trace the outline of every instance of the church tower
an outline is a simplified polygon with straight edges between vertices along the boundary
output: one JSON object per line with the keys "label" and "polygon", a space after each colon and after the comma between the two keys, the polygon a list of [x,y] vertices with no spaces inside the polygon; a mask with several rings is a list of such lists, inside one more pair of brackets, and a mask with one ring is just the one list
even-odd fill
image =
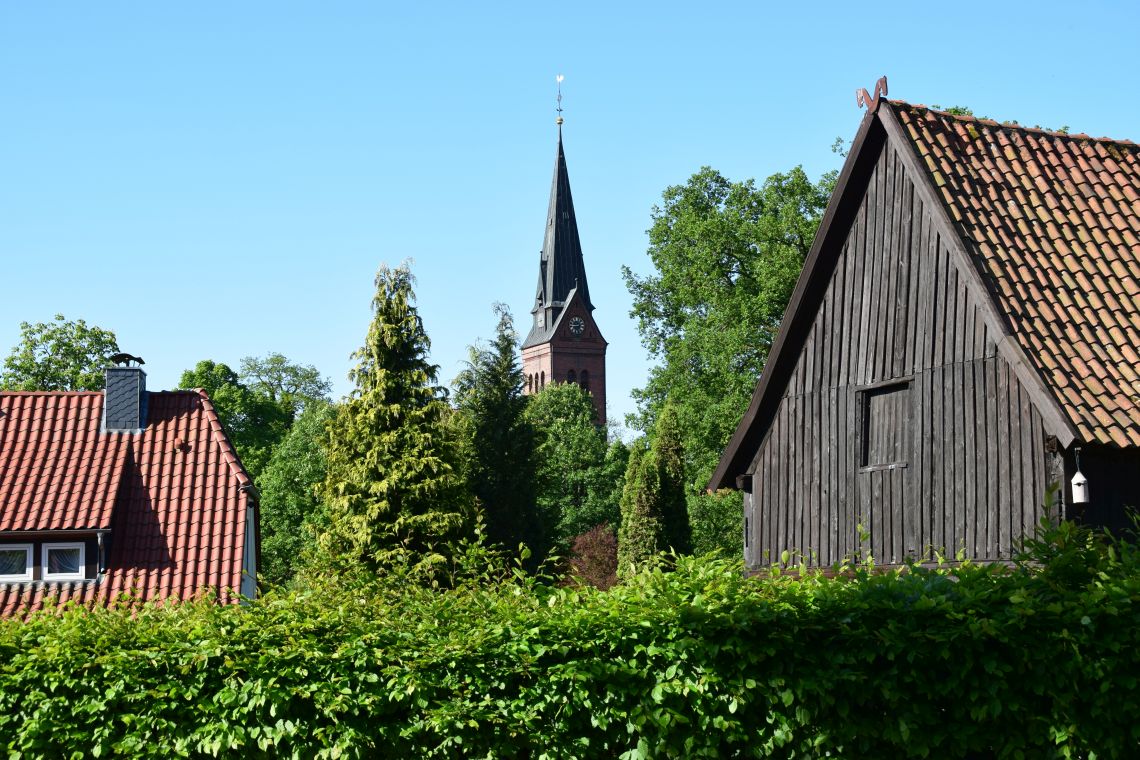
{"label": "church tower", "polygon": [[526,394],[536,393],[551,382],[575,382],[592,395],[598,424],[605,423],[606,396],[605,357],[607,344],[594,319],[566,165],[559,117],[557,121],[559,128],[557,152],[540,263],[538,283],[531,329],[522,346],[523,368]]}

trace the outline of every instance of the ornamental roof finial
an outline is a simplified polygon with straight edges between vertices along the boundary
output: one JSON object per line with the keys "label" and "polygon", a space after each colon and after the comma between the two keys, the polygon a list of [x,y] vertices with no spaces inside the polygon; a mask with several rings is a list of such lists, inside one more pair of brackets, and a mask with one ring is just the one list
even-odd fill
{"label": "ornamental roof finial", "polygon": [[561,114],[563,110],[561,106],[562,97],[561,90],[561,84],[564,79],[564,75],[558,73],[556,79],[558,90],[556,111],[558,115],[556,118],[556,123],[560,128],[564,121],[564,120]]}
{"label": "ornamental roof finial", "polygon": [[856,90],[856,100],[859,107],[867,107],[872,113],[876,110],[879,104],[880,98],[888,94],[887,81],[887,77],[884,75],[877,80],[874,90],[874,96],[870,95],[865,88],[860,88]]}

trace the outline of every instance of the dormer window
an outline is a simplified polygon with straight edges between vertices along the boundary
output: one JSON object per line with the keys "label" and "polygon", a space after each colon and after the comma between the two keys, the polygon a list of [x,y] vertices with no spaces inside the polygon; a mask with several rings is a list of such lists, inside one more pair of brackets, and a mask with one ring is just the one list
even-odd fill
{"label": "dormer window", "polygon": [[44,543],[42,550],[42,560],[45,581],[85,579],[85,545],[81,541],[71,543]]}
{"label": "dormer window", "polygon": [[31,581],[33,569],[32,558],[33,548],[31,544],[8,544],[0,546],[0,582],[22,582]]}

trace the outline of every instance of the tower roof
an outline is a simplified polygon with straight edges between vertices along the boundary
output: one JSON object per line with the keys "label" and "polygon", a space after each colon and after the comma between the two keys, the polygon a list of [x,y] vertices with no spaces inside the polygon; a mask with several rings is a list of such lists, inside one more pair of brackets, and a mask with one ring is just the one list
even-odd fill
{"label": "tower roof", "polygon": [[562,140],[561,131],[559,127],[557,154],[548,209],[547,221],[540,263],[540,275],[535,310],[565,303],[570,291],[576,288],[578,297],[584,300],[586,307],[592,310],[593,306],[590,299]]}

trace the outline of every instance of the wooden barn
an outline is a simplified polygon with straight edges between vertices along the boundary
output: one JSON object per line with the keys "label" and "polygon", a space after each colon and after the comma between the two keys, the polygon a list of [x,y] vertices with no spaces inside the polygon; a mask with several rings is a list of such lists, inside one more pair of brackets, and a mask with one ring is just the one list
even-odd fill
{"label": "wooden barn", "polygon": [[1132,142],[1057,133],[952,114],[875,96],[860,126],[753,397],[709,485],[744,490],[745,563],[761,567],[791,549],[822,565],[870,552],[880,564],[895,564],[939,550],[985,560],[1003,560],[1044,515],[1047,485],[1063,485],[1050,519],[1060,514],[1119,529],[1127,524],[1125,509],[1140,506],[1140,148]]}

